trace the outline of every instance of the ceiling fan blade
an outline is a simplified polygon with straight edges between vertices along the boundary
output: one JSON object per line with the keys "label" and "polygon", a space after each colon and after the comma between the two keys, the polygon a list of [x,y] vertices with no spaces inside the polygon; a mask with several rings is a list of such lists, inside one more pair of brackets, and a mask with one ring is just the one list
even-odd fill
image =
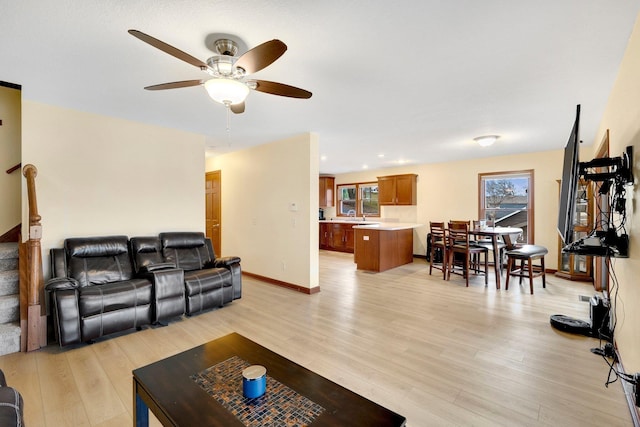
{"label": "ceiling fan blade", "polygon": [[284,54],[287,49],[286,44],[279,40],[275,39],[257,46],[243,54],[235,63],[235,66],[244,69],[248,75],[263,69],[271,64]]}
{"label": "ceiling fan blade", "polygon": [[240,114],[244,112],[245,110],[245,103],[243,102],[241,103],[229,105],[232,112],[236,114]]}
{"label": "ceiling fan blade", "polygon": [[160,90],[180,88],[195,86],[201,85],[206,81],[202,80],[189,80],[185,81],[181,81],[159,84],[145,87],[144,89],[149,90]]}
{"label": "ceiling fan blade", "polygon": [[312,93],[303,89],[288,85],[280,83],[262,80],[253,80],[256,84],[255,90],[262,92],[281,96],[306,99],[311,98]]}
{"label": "ceiling fan blade", "polygon": [[131,29],[127,31],[132,35],[156,48],[161,50],[179,59],[197,67],[203,69],[207,69],[207,64],[196,58],[172,46],[153,37],[134,29]]}

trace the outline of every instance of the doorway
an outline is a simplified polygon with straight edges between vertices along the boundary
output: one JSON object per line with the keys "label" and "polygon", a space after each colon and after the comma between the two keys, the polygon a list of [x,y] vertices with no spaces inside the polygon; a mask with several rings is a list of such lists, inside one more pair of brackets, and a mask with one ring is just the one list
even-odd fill
{"label": "doorway", "polygon": [[205,176],[205,200],[206,218],[205,233],[207,237],[211,239],[214,250],[217,257],[221,256],[221,182],[221,171],[217,171],[207,172]]}

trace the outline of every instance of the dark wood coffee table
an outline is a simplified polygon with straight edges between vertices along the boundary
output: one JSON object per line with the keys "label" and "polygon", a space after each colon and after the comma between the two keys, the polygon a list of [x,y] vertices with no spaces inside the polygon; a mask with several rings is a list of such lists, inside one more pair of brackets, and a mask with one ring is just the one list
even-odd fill
{"label": "dark wood coffee table", "polygon": [[405,418],[295,363],[236,333],[232,333],[218,339],[133,371],[134,411],[134,422],[136,426],[148,426],[148,409],[152,412],[164,426],[244,426],[243,422],[218,400],[208,393],[193,377],[221,366],[226,366],[229,360],[240,360],[267,367],[267,392],[273,394],[251,400],[242,398],[242,374],[234,374],[227,388],[238,388],[233,393],[241,404],[260,409],[259,405],[267,405],[274,400],[276,390],[288,389],[292,393],[322,409],[312,420],[310,426],[405,426]]}

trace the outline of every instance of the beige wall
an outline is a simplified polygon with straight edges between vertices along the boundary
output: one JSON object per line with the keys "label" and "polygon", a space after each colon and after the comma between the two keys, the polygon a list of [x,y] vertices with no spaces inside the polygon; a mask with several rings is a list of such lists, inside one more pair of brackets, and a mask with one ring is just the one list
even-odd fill
{"label": "beige wall", "polygon": [[21,170],[17,170],[10,174],[4,172],[21,162],[21,90],[0,86],[0,118],[2,122],[0,129],[0,200],[2,200],[2,207],[0,211],[0,235],[21,223],[21,207],[20,203],[21,191]]}
{"label": "beige wall", "polygon": [[629,259],[614,259],[612,266],[618,279],[619,292],[615,302],[617,319],[618,321],[614,337],[627,373],[640,372],[640,282],[638,278],[640,271],[640,214],[638,182],[640,177],[640,14],[636,23],[600,126],[599,139],[605,134],[606,129],[610,129],[610,156],[621,156],[626,146],[634,146],[634,168],[635,184],[627,189],[627,202],[626,206],[628,218],[626,226],[630,239]]}
{"label": "beige wall", "polygon": [[[557,225],[559,189],[557,181],[561,178],[563,150],[553,151],[434,164],[413,165],[387,169],[336,175],[336,184],[373,181],[379,176],[409,173],[418,174],[417,206],[398,206],[382,207],[381,217],[398,219],[402,222],[416,222],[424,225],[414,230],[414,254],[426,255],[426,237],[429,221],[447,221],[453,219],[478,219],[478,173],[527,170],[534,169],[535,213],[534,242],[549,248],[549,254],[545,259],[547,268],[556,269],[558,253]],[[571,130],[572,123],[567,123],[567,139]],[[330,214],[335,215],[335,209]]]}
{"label": "beige wall", "polygon": [[[221,170],[222,194],[222,255],[236,255],[241,257],[244,271],[307,288],[318,287],[318,224],[317,220],[318,202],[318,137],[314,134],[304,134],[299,136],[207,159],[206,171]],[[291,203],[296,203],[297,211],[291,211]]]}
{"label": "beige wall", "polygon": [[[204,231],[204,137],[200,135],[62,108],[23,100],[22,164],[33,163],[38,169],[36,183],[38,204],[43,226],[42,246],[45,268],[48,272],[48,255],[50,247],[59,247],[66,237],[122,234],[130,236],[156,234],[162,231]],[[26,189],[23,188],[23,238],[27,238],[24,224],[27,224]]]}

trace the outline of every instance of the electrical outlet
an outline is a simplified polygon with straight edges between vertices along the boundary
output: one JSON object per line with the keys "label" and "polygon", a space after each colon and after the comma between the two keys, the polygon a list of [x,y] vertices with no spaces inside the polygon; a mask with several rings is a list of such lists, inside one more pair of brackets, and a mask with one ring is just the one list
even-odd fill
{"label": "electrical outlet", "polygon": [[634,383],[633,387],[635,404],[636,406],[640,406],[640,373],[636,373],[634,376]]}
{"label": "electrical outlet", "polygon": [[29,227],[29,237],[32,239],[41,239],[42,237],[42,226],[40,225],[34,225]]}

